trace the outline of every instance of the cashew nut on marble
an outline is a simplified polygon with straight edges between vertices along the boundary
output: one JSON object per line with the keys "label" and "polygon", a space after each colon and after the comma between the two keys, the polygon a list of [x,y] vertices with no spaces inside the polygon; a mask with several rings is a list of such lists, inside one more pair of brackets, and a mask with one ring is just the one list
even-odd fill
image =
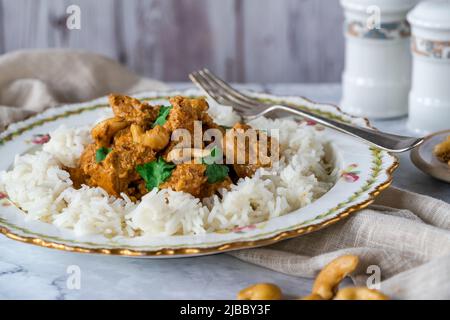
{"label": "cashew nut on marble", "polygon": [[298,300],[324,300],[320,295],[314,294],[313,293],[309,295],[301,298]]}
{"label": "cashew nut on marble", "polygon": [[282,293],[279,287],[273,284],[267,283],[259,283],[248,287],[242,290],[238,294],[237,299],[240,300],[282,300]]}
{"label": "cashew nut on marble", "polygon": [[[311,295],[299,298],[299,300],[385,300],[389,300],[389,297],[376,290],[363,287],[347,287],[337,291],[338,286],[343,279],[355,270],[359,262],[359,257],[352,255],[344,255],[333,260],[324,267],[319,273],[314,282]],[[273,284],[267,283],[260,283],[241,290],[238,295],[238,300],[277,300],[282,299],[282,293],[279,287]]]}
{"label": "cashew nut on marble", "polygon": [[355,270],[359,262],[359,257],[352,255],[344,255],[333,260],[321,270],[314,282],[312,293],[321,297],[326,300],[332,299],[340,282],[348,275]]}
{"label": "cashew nut on marble", "polygon": [[371,289],[364,287],[345,287],[347,288],[340,289],[335,296],[334,300],[390,300],[387,296],[377,290]]}

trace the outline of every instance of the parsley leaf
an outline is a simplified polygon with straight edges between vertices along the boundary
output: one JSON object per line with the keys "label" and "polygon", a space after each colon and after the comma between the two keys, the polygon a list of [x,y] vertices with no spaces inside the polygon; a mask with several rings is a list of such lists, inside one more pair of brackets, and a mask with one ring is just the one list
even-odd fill
{"label": "parsley leaf", "polygon": [[221,164],[216,164],[214,163],[206,166],[206,174],[208,183],[212,184],[217,182],[221,182],[222,181],[228,176],[229,170],[228,166]]}
{"label": "parsley leaf", "polygon": [[152,128],[156,127],[157,125],[161,125],[161,126],[165,124],[167,120],[167,116],[169,115],[170,111],[172,108],[172,106],[161,106],[159,112],[158,116],[154,123],[153,122]]}
{"label": "parsley leaf", "polygon": [[223,159],[223,153],[221,149],[216,146],[215,146],[211,149],[210,154],[211,155],[202,158],[202,163],[207,165],[215,163],[218,163],[220,159]]}
{"label": "parsley leaf", "polygon": [[112,150],[111,148],[102,147],[98,149],[97,148],[95,155],[95,159],[96,163],[99,163],[103,161],[106,157]]}
{"label": "parsley leaf", "polygon": [[211,154],[211,157],[215,158],[216,156],[217,151],[217,147],[214,147],[211,151],[210,156]]}
{"label": "parsley leaf", "polygon": [[157,160],[140,165],[136,166],[136,170],[146,183],[146,187],[150,192],[154,188],[158,188],[160,184],[167,180],[170,177],[175,166],[174,164],[166,162],[161,156]]}
{"label": "parsley leaf", "polygon": [[208,183],[212,184],[218,182],[222,181],[228,176],[229,170],[228,166],[221,164],[214,163],[219,159],[223,157],[222,150],[215,147],[211,150],[210,156],[203,158],[202,161],[206,166],[206,170],[205,175],[206,173]]}

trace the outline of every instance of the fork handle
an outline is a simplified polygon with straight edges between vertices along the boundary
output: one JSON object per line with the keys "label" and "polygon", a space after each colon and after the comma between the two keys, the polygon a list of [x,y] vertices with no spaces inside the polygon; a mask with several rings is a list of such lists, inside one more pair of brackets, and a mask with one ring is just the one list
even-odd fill
{"label": "fork handle", "polygon": [[310,112],[302,110],[297,107],[286,105],[276,105],[273,109],[283,110],[314,121],[323,125],[363,140],[370,143],[379,148],[386,150],[386,151],[398,153],[407,151],[417,146],[423,142],[423,138],[419,138],[397,135],[383,132],[367,128],[351,125],[338,121],[326,118]]}

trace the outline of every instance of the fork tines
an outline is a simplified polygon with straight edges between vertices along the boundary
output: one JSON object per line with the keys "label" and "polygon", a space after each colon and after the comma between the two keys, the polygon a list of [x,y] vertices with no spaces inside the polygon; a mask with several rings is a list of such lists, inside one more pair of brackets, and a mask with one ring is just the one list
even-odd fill
{"label": "fork tines", "polygon": [[221,104],[232,106],[237,112],[244,113],[250,109],[258,106],[259,104],[256,100],[236,90],[224,81],[207,69],[193,72],[189,75],[190,79],[212,99]]}

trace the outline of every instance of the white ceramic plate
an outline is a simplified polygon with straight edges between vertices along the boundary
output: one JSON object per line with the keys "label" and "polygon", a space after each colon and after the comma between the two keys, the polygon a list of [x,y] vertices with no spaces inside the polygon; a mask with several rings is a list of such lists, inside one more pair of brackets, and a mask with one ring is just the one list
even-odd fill
{"label": "white ceramic plate", "polygon": [[[369,205],[382,190],[388,187],[392,179],[392,173],[398,165],[396,158],[388,153],[371,147],[352,137],[309,123],[325,133],[332,143],[332,153],[337,165],[340,169],[340,176],[332,189],[314,203],[286,215],[272,219],[266,222],[235,229],[194,236],[144,237],[130,239],[118,238],[108,239],[102,236],[93,236],[77,237],[71,230],[58,228],[53,225],[38,221],[26,221],[24,213],[10,202],[5,194],[0,195],[0,232],[13,239],[41,246],[77,252],[111,254],[126,256],[167,257],[208,254],[266,245],[314,231],[336,222],[354,212]],[[98,118],[102,108],[107,108],[107,97],[85,103],[69,105],[49,110],[25,121],[11,125],[6,131],[0,134],[0,170],[10,170],[15,155],[28,152],[47,139],[46,135],[63,123],[70,127],[91,124]],[[369,126],[367,119],[350,117],[334,106],[314,103],[306,99],[297,97],[279,97],[265,94],[249,93],[258,98],[280,104],[286,101],[322,115],[363,126]],[[184,92],[148,92],[135,96],[141,99],[149,100],[153,103],[167,103],[167,97],[179,94],[193,96],[201,95],[196,91],[191,90]]]}

